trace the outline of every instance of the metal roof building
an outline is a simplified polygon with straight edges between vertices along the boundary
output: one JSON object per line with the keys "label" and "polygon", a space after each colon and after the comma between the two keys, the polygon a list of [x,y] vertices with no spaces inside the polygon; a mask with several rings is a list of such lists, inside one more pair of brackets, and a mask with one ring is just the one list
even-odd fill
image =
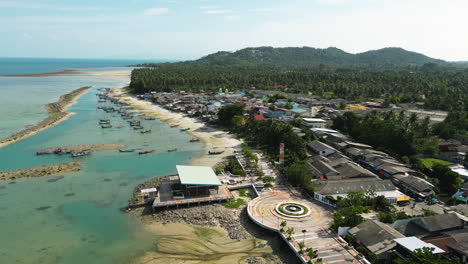
{"label": "metal roof building", "polygon": [[177,165],[176,167],[180,181],[181,185],[187,185],[210,186],[221,186],[221,184],[217,177],[217,176],[211,167],[201,166],[193,166]]}

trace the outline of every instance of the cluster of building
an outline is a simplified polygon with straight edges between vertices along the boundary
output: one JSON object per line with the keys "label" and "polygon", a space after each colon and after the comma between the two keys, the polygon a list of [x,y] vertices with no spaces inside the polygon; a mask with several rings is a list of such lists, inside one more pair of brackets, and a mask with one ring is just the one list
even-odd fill
{"label": "cluster of building", "polygon": [[190,116],[195,117],[199,117],[205,121],[216,119],[216,115],[219,109],[223,106],[234,104],[239,104],[244,105],[246,109],[256,114],[256,119],[263,119],[268,118],[281,120],[286,122],[300,116],[314,116],[319,114],[327,120],[340,114],[336,109],[336,102],[318,100],[311,97],[302,97],[294,96],[294,98],[282,99],[275,99],[274,102],[268,102],[275,94],[257,91],[258,93],[233,92],[201,93],[189,93],[181,91],[177,93],[159,93],[153,92],[139,96],[142,99],[150,100],[172,111],[185,113]]}
{"label": "cluster of building", "polygon": [[340,196],[344,198],[349,191],[372,191],[379,195],[383,195],[391,204],[402,203],[409,201],[411,197],[422,200],[432,196],[434,186],[426,180],[422,174],[413,170],[406,165],[399,162],[383,152],[375,150],[371,146],[354,142],[349,138],[338,133],[328,133],[323,137],[328,144],[321,141],[314,141],[308,144],[310,156],[308,160],[308,164],[316,178],[315,182],[316,190],[314,197],[317,201],[334,206],[333,200]]}
{"label": "cluster of building", "polygon": [[388,225],[375,220],[368,220],[344,232],[353,241],[355,245],[363,248],[369,253],[374,254],[377,260],[383,261],[383,263],[389,263],[396,258],[406,258],[418,249],[429,248],[433,254],[440,254],[449,257],[457,256],[461,261],[461,263],[467,263],[468,257],[468,230],[465,226],[465,221],[454,213],[449,213],[440,215],[414,218],[402,220],[398,220],[391,225]]}

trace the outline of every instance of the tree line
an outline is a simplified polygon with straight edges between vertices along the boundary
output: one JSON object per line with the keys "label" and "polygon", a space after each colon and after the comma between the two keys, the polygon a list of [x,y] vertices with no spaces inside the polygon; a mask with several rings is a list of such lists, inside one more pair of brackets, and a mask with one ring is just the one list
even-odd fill
{"label": "tree line", "polygon": [[220,88],[232,90],[250,89],[254,87],[258,89],[273,89],[274,84],[288,85],[288,92],[345,98],[349,100],[360,101],[379,98],[398,103],[423,102],[427,108],[457,111],[468,111],[468,71],[384,71],[365,69],[328,69],[324,70],[320,68],[284,68],[272,66],[247,66],[201,65],[186,63],[166,64],[157,64],[153,67],[136,69],[132,71],[130,86],[135,93],[144,93],[153,91],[164,92],[178,91],[182,90],[195,92],[216,91]]}

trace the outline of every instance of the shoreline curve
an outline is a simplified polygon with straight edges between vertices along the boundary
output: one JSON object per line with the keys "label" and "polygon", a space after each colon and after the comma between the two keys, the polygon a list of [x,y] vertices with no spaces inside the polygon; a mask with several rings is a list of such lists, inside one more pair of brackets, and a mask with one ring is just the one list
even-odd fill
{"label": "shoreline curve", "polygon": [[11,135],[11,136],[1,139],[0,140],[0,148],[19,141],[34,135],[44,130],[59,124],[67,119],[75,113],[67,112],[67,109],[76,102],[77,99],[93,87],[91,86],[86,86],[74,90],[68,93],[61,96],[57,102],[50,103],[44,106],[48,114],[46,118],[39,122]]}

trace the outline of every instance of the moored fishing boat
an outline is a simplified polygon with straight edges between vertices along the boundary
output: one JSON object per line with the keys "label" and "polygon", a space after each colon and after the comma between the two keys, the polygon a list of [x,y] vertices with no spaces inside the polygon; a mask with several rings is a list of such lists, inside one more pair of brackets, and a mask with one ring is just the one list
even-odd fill
{"label": "moored fishing boat", "polygon": [[106,125],[101,125],[101,128],[112,128],[112,125],[108,124]]}
{"label": "moored fishing boat", "polygon": [[35,153],[37,154],[35,155],[41,155],[50,154],[53,152],[49,151],[40,151]]}
{"label": "moored fishing boat", "polygon": [[211,150],[207,153],[210,155],[218,155],[224,153],[224,151],[211,151]]}
{"label": "moored fishing boat", "polygon": [[72,152],[71,157],[79,157],[88,155],[92,153],[92,151],[90,150],[82,150],[84,151]]}
{"label": "moored fishing boat", "polygon": [[155,120],[155,118],[151,117],[146,117],[143,119],[148,120]]}
{"label": "moored fishing boat", "polygon": [[179,149],[176,148],[171,149],[167,150],[167,152],[175,152]]}
{"label": "moored fishing boat", "polygon": [[141,134],[150,133],[151,133],[151,129],[146,129],[148,130],[140,131]]}
{"label": "moored fishing boat", "polygon": [[155,149],[150,149],[152,150],[149,150],[138,152],[139,155],[147,154],[151,153],[155,151]]}
{"label": "moored fishing boat", "polygon": [[190,140],[190,142],[198,142],[201,140],[198,138],[192,137]]}
{"label": "moored fishing boat", "polygon": [[133,129],[135,130],[139,130],[145,128],[141,126],[134,126]]}
{"label": "moored fishing boat", "polygon": [[174,128],[179,126],[179,124],[175,124],[170,126],[172,128]]}
{"label": "moored fishing boat", "polygon": [[191,129],[189,128],[183,128],[179,130],[181,131],[184,132],[182,131],[187,131]]}
{"label": "moored fishing boat", "polygon": [[119,149],[119,152],[133,152],[137,149]]}

